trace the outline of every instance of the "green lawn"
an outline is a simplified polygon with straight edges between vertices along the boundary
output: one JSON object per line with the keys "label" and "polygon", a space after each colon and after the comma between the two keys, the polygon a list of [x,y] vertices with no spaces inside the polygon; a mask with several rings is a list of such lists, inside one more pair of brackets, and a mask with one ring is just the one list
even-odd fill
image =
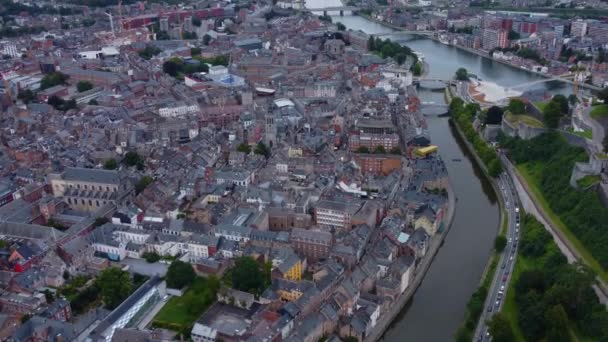
{"label": "green lawn", "polygon": [[571,133],[588,139],[592,139],[592,131],[590,130],[578,131],[574,131],[574,129],[570,128],[568,128],[567,131]]}
{"label": "green lawn", "polygon": [[[170,329],[178,331],[189,328],[211,304],[215,301],[217,288],[219,287],[219,281],[205,278],[199,277],[194,282],[190,288],[180,297],[173,297],[169,300],[155,317],[152,323],[156,326]],[[217,282],[217,284],[212,284],[212,282]]]}
{"label": "green lawn", "polygon": [[608,104],[602,104],[600,105],[594,106],[590,113],[590,116],[595,119],[608,118]]}
{"label": "green lawn", "polygon": [[567,227],[560,218],[550,207],[535,181],[535,177],[533,177],[533,171],[528,164],[516,165],[519,172],[525,180],[532,192],[533,198],[537,204],[541,206],[556,226],[569,241],[572,246],[576,249],[581,256],[584,262],[604,281],[608,281],[608,273],[604,271],[599,263],[591,254],[571,231]]}
{"label": "green lawn", "polygon": [[538,101],[540,102],[534,102],[533,104],[542,112],[543,112],[545,108],[548,103],[549,102]]}
{"label": "green lawn", "polygon": [[584,177],[577,180],[577,183],[580,188],[583,189],[587,188],[591,186],[600,182],[601,178],[601,176],[597,175],[589,175]]}
{"label": "green lawn", "polygon": [[531,116],[527,115],[515,115],[511,113],[507,113],[505,119],[506,117],[506,120],[514,124],[516,124],[520,122],[532,127],[539,128],[545,127],[543,123],[537,119]]}

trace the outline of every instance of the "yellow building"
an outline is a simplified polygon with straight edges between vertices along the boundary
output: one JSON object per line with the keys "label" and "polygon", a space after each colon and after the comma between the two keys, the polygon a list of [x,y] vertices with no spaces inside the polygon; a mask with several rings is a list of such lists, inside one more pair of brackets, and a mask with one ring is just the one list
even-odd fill
{"label": "yellow building", "polygon": [[288,280],[295,281],[301,281],[305,266],[298,256],[294,254],[291,254],[282,262],[277,266],[276,271],[278,276]]}
{"label": "yellow building", "polygon": [[432,153],[436,152],[438,150],[438,146],[434,145],[429,145],[431,146],[417,148],[415,151],[416,155],[417,155],[421,157],[425,157]]}
{"label": "yellow building", "polygon": [[300,157],[303,155],[303,151],[302,148],[298,147],[289,147],[288,152],[288,157],[292,158],[295,157]]}
{"label": "yellow building", "polygon": [[303,283],[299,282],[290,281],[282,279],[275,279],[274,286],[276,286],[276,292],[282,300],[289,301],[295,301],[299,299],[302,295],[306,286],[303,287]]}

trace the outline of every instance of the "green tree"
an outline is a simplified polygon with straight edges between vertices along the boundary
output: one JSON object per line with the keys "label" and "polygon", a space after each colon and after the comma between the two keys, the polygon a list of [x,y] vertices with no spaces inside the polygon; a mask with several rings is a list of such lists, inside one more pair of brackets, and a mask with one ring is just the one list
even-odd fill
{"label": "green tree", "polygon": [[190,32],[184,31],[182,34],[182,38],[186,40],[188,40],[197,39],[197,34],[194,32]]}
{"label": "green tree", "polygon": [[456,70],[455,76],[456,80],[465,81],[469,79],[468,72],[465,68],[460,68]]}
{"label": "green tree", "polygon": [[181,289],[188,285],[192,283],[196,277],[194,270],[191,264],[177,260],[172,262],[167,271],[166,278],[167,287],[177,289]]}
{"label": "green tree", "polygon": [[546,337],[547,335],[547,341],[556,342],[567,342],[571,341],[568,327],[569,323],[567,315],[562,305],[558,304],[549,308],[545,314],[545,323],[547,330]]}
{"label": "green tree", "polygon": [[508,110],[513,114],[523,114],[526,112],[526,108],[525,104],[522,100],[518,99],[512,99],[509,101]]}
{"label": "green tree", "polygon": [[40,89],[46,89],[57,85],[61,85],[66,84],[67,80],[70,77],[60,72],[51,72],[43,77],[41,81]]}
{"label": "green tree", "polygon": [[[151,59],[154,56],[158,55],[162,50],[156,47],[151,45],[147,45],[144,49],[138,52],[139,56],[147,60]],[[157,39],[159,39],[158,36],[157,34]]]}
{"label": "green tree", "polygon": [[27,104],[31,102],[36,98],[35,94],[32,90],[28,89],[21,91],[18,94],[18,99],[22,100],[25,104]]}
{"label": "green tree", "polygon": [[412,65],[411,70],[414,76],[420,76],[422,73],[422,63],[418,62],[416,62],[416,63]]}
{"label": "green tree", "polygon": [[136,194],[138,194],[142,192],[145,188],[153,182],[153,178],[149,176],[144,176],[136,183],[135,188]]}
{"label": "green tree", "polygon": [[271,153],[270,148],[267,146],[262,142],[258,142],[258,143],[255,148],[254,153],[260,155],[264,156],[267,160],[270,157]]}
{"label": "green tree", "polygon": [[608,153],[608,134],[605,134],[604,138],[602,142],[603,146],[603,149],[605,153]]}
{"label": "green tree", "polygon": [[563,95],[562,94],[558,94],[554,96],[553,97],[551,101],[557,102],[559,106],[562,113],[567,114],[568,114],[569,110],[569,102],[567,98]]}
{"label": "green tree", "polygon": [[519,33],[513,30],[510,30],[508,34],[508,39],[511,40],[517,40],[521,37]]}
{"label": "green tree", "polygon": [[49,305],[55,301],[55,298],[53,294],[49,289],[45,289],[43,293],[44,293],[45,297],[46,300]]}
{"label": "green tree", "polygon": [[386,152],[385,148],[383,147],[385,146],[379,145],[374,149],[374,153],[379,154],[385,154]]}
{"label": "green tree", "polygon": [[401,153],[401,151],[399,147],[395,147],[391,149],[390,152],[392,154],[400,155]]}
{"label": "green tree", "polygon": [[260,265],[252,258],[244,256],[236,259],[235,264],[231,271],[232,286],[236,289],[256,294],[261,294],[264,290],[264,283],[265,285],[264,275]]}
{"label": "green tree", "polygon": [[242,152],[248,154],[252,153],[251,152],[251,147],[250,145],[245,143],[242,143],[237,146],[237,151]]}
{"label": "green tree", "polygon": [[373,35],[370,35],[370,37],[368,39],[367,47],[369,51],[375,51],[376,49],[376,45],[375,43],[376,41]]}
{"label": "green tree", "polygon": [[162,67],[164,72],[174,77],[176,77],[181,70],[181,64],[176,61],[172,59],[169,60],[164,62]]}
{"label": "green tree", "polygon": [[116,308],[121,303],[129,296],[132,290],[132,283],[128,272],[124,271],[117,267],[110,267],[101,272],[100,276],[96,279],[96,284],[100,287],[102,298],[107,308],[112,309]]}
{"label": "green tree", "polygon": [[192,21],[193,26],[198,27],[199,27],[203,24],[202,23],[200,19],[196,17],[194,17],[193,16]]}
{"label": "green tree", "polygon": [[116,160],[112,158],[105,161],[103,168],[107,170],[113,170],[117,169],[118,165],[117,161]]}
{"label": "green tree", "polygon": [[489,331],[492,337],[492,341],[499,342],[509,342],[513,341],[515,337],[510,324],[503,314],[499,312],[494,315],[488,323]]}
{"label": "green tree", "polygon": [[98,101],[94,99],[91,99],[88,103],[88,105],[98,105]]}
{"label": "green tree", "polygon": [[358,153],[369,153],[369,149],[365,146],[361,146],[355,151]]}
{"label": "green tree", "polygon": [[558,128],[559,124],[562,114],[561,108],[559,103],[555,101],[550,101],[545,107],[543,111],[543,120],[547,127],[552,128]]}
{"label": "green tree", "polygon": [[198,56],[200,55],[202,50],[200,49],[202,48],[194,47],[192,48],[191,49],[191,55],[194,56]]}
{"label": "green tree", "polygon": [[571,106],[575,106],[579,101],[577,96],[573,94],[570,94],[568,97],[568,101],[570,105]]}
{"label": "green tree", "polygon": [[497,125],[501,123],[502,121],[503,113],[503,109],[497,106],[493,106],[488,109],[487,114],[485,118],[485,124],[492,125]]}
{"label": "green tree", "polygon": [[97,217],[94,222],[94,227],[98,227],[103,225],[109,222],[109,220],[105,217]]}
{"label": "green tree", "polygon": [[498,253],[501,253],[505,248],[507,244],[507,238],[503,235],[499,235],[495,238],[494,247]]}
{"label": "green tree", "polygon": [[346,30],[346,26],[340,22],[337,22],[336,25],[338,30],[340,31],[344,31]]}
{"label": "green tree", "polygon": [[206,34],[203,37],[203,44],[206,46],[208,46],[212,39],[212,37],[210,35]]}
{"label": "green tree", "polygon": [[137,152],[133,151],[128,151],[125,155],[122,162],[129,167],[131,167],[136,166],[138,170],[143,170],[144,166],[144,160]]}
{"label": "green tree", "polygon": [[150,263],[154,263],[159,261],[161,258],[161,257],[158,253],[154,252],[146,252],[142,254],[142,256],[146,262]]}
{"label": "green tree", "polygon": [[488,166],[488,173],[493,177],[498,177],[503,170],[502,165],[499,160],[498,157],[494,156],[487,164]]}
{"label": "green tree", "polygon": [[93,84],[91,82],[85,81],[79,81],[77,84],[77,91],[80,92],[84,92],[93,88]]}

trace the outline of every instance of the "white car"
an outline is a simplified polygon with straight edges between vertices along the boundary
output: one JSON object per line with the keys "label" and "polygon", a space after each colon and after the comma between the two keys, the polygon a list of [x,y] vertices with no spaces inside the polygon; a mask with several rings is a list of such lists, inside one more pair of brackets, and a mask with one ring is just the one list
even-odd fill
{"label": "white car", "polygon": [[519,207],[516,207],[515,210],[516,213],[519,213]]}
{"label": "white car", "polygon": [[513,256],[510,256],[509,260],[512,261],[513,260]]}
{"label": "white car", "polygon": [[505,285],[501,285],[500,290],[503,291],[505,290]]}

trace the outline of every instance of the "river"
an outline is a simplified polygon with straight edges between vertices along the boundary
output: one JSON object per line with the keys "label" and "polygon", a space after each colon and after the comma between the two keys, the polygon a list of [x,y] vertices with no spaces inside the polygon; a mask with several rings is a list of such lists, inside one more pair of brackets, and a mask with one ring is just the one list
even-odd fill
{"label": "river", "polygon": [[[498,227],[499,212],[495,195],[489,183],[483,178],[481,173],[451,127],[447,118],[432,117],[427,119],[429,133],[433,143],[439,146],[439,152],[446,164],[458,200],[453,225],[431,268],[410,302],[384,335],[383,340],[390,342],[415,341],[450,341],[464,317],[466,303],[479,284],[485,266],[489,258]],[[423,55],[431,68],[427,78],[450,79],[459,67],[463,67],[485,80],[504,86],[514,86],[540,79],[538,76],[429,39],[401,36],[398,40]],[[350,29],[362,30],[367,33],[387,33],[393,30],[358,16],[334,16],[332,22],[340,22]],[[530,90],[542,93],[567,93],[571,90],[568,85],[558,82],[534,84]],[[442,93],[420,92],[421,101],[442,101]],[[307,0],[312,3],[319,0]]]}

